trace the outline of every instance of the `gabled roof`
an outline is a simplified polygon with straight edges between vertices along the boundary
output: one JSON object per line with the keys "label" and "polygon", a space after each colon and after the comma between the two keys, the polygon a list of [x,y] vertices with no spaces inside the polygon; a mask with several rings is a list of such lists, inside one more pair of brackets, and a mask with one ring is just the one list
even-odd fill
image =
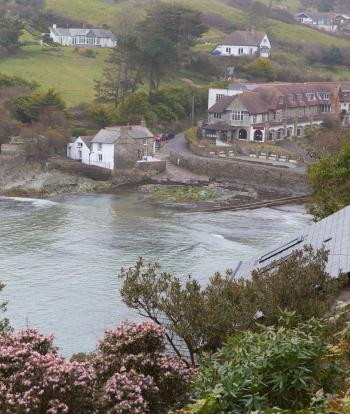
{"label": "gabled roof", "polygon": [[79,138],[82,140],[87,147],[90,147],[91,143],[92,139],[93,141],[94,136],[80,136]]}
{"label": "gabled roof", "polygon": [[346,273],[350,273],[350,205],[334,214],[314,224],[307,226],[304,230],[289,237],[279,244],[272,247],[258,256],[247,261],[240,263],[236,269],[234,275],[236,277],[250,277],[251,273],[254,269],[268,269],[273,262],[286,260],[293,251],[302,249],[305,246],[310,245],[316,250],[324,247],[330,252],[326,269],[331,276],[337,277],[340,272]]}
{"label": "gabled roof", "polygon": [[246,92],[238,96],[244,106],[250,114],[254,115],[259,114],[263,114],[267,112],[268,112],[269,108],[268,103],[261,96],[261,95],[255,92]]}
{"label": "gabled roof", "polygon": [[116,40],[116,36],[110,30],[98,29],[92,28],[94,29],[76,28],[65,28],[51,27],[50,29],[55,35],[60,36],[71,36],[69,37],[81,36],[99,38],[109,38],[113,40]]}
{"label": "gabled roof", "polygon": [[260,46],[261,43],[266,34],[265,32],[245,31],[236,31],[226,36],[221,44],[225,45],[234,46]]}
{"label": "gabled roof", "polygon": [[230,104],[232,103],[235,98],[235,96],[226,96],[216,102],[210,109],[209,107],[209,113],[221,113],[225,111],[229,105]]}
{"label": "gabled roof", "polygon": [[121,135],[122,129],[125,129],[129,136],[135,139],[140,139],[153,138],[154,135],[152,133],[148,128],[142,125],[135,125],[131,126],[120,126],[108,127],[101,130],[98,133],[91,141],[93,143],[110,144],[114,144]]}

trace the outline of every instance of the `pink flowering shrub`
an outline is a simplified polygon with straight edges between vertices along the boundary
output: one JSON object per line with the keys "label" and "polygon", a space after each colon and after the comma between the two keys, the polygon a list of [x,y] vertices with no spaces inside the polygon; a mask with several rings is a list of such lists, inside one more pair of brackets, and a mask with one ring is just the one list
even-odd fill
{"label": "pink flowering shrub", "polygon": [[74,362],[68,363],[57,354],[57,350],[52,343],[52,337],[44,336],[33,330],[19,332],[17,336],[9,335],[0,336],[0,400],[1,414],[22,414],[26,413],[35,414],[79,414],[92,413],[92,405],[95,388],[95,374],[93,369],[85,364]]}
{"label": "pink flowering shrub", "polygon": [[[120,327],[112,331],[107,331],[104,338],[98,345],[95,360],[95,365],[98,378],[105,381],[105,394],[104,401],[106,401],[106,395],[110,396],[109,386],[117,380],[115,373],[128,375],[130,381],[134,383],[135,395],[139,394],[139,401],[143,400],[143,411],[134,411],[142,413],[163,413],[172,408],[183,405],[187,400],[189,387],[194,371],[178,358],[165,354],[165,332],[163,328],[149,322],[145,322],[141,324],[123,322]],[[140,387],[140,380],[142,384],[147,384],[147,388]],[[139,378],[135,377],[136,373],[143,376]],[[114,414],[120,411],[109,411]]]}
{"label": "pink flowering shrub", "polygon": [[153,379],[149,376],[145,376],[142,374],[138,374],[136,371],[132,370],[131,371],[118,373],[114,374],[106,383],[102,404],[104,408],[104,413],[109,414],[127,414],[132,413],[139,414],[148,413],[150,408],[150,401],[154,400],[157,394],[158,390],[154,383]]}
{"label": "pink flowering shrub", "polygon": [[177,358],[165,354],[164,330],[156,325],[146,322],[142,324],[124,323],[115,330],[106,332],[104,339],[98,345],[97,351],[88,357],[85,362],[72,361],[68,362],[59,354],[51,336],[44,336],[33,330],[20,331],[16,336],[9,333],[0,336],[0,414],[157,414],[166,413],[170,409],[180,407],[187,402],[190,382],[193,374],[193,369],[188,368],[184,362]]}

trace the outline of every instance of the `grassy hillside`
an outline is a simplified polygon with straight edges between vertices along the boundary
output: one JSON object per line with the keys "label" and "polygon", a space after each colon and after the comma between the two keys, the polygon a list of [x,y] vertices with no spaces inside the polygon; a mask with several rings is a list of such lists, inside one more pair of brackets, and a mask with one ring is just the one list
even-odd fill
{"label": "grassy hillside", "polygon": [[62,48],[62,53],[58,54],[40,46],[24,46],[21,51],[15,56],[8,58],[4,58],[0,60],[0,72],[10,75],[17,75],[29,80],[38,82],[42,88],[54,88],[61,93],[68,105],[75,105],[81,102],[93,101],[94,97],[94,79],[100,77],[105,64],[104,62],[108,52],[107,50],[98,50],[96,58],[88,58],[75,52],[73,48]]}
{"label": "grassy hillside", "polygon": [[[62,54],[55,53],[39,46],[24,46],[16,56],[0,59],[0,72],[21,76],[26,79],[37,81],[44,88],[52,87],[58,90],[70,106],[85,101],[91,101],[94,97],[94,79],[100,78],[105,65],[105,59],[108,54],[108,50],[98,50],[96,59],[91,59],[75,52],[73,48],[62,48]],[[133,8],[136,13],[142,13],[142,8],[137,7],[137,3],[126,0],[124,2],[114,3],[103,0],[46,0],[48,8],[56,11],[63,15],[86,21],[93,25],[109,24],[113,29],[117,17],[123,10]],[[300,25],[287,24],[274,20],[266,20],[266,30],[272,34],[277,39],[302,43],[321,43],[328,46],[335,45],[339,47],[350,47],[350,41],[336,38],[326,33],[322,33]],[[229,20],[236,25],[242,22],[245,16],[243,12],[226,4],[223,0],[176,0],[177,3],[196,8],[204,14],[217,14]],[[211,29],[203,40],[203,44],[198,46],[196,50],[210,50],[211,45],[204,44],[219,41],[224,34],[216,29]],[[291,8],[297,8],[300,0],[285,0],[283,4]],[[338,72],[334,73],[334,77],[349,77],[349,73],[340,68]],[[300,58],[296,55],[291,57],[296,61]],[[24,40],[31,40],[26,33]],[[270,0],[264,0],[267,4]]]}

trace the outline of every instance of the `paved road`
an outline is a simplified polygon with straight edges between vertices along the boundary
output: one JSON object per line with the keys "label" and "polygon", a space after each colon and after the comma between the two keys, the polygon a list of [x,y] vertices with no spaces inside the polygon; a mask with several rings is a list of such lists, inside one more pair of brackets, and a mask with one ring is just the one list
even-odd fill
{"label": "paved road", "polygon": [[[183,133],[177,135],[171,140],[157,153],[157,157],[163,159],[167,159],[172,151],[176,152],[187,157],[198,158],[202,158],[197,155],[191,152],[187,145],[187,143]],[[299,166],[301,165],[291,164],[283,162],[256,158],[252,159],[246,156],[235,156],[234,160],[249,162],[260,163],[265,165],[268,164],[272,165],[277,166],[287,167],[300,172],[306,172],[307,168],[305,165]]]}

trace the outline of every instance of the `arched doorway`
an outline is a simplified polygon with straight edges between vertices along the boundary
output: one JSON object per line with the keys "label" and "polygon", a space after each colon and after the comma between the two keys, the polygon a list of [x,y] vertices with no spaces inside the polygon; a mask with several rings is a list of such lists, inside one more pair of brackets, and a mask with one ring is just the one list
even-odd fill
{"label": "arched doorway", "polygon": [[239,132],[239,139],[244,140],[248,139],[247,138],[247,131],[244,129],[240,129]]}
{"label": "arched doorway", "polygon": [[263,134],[261,130],[256,130],[254,134],[254,141],[263,141]]}

